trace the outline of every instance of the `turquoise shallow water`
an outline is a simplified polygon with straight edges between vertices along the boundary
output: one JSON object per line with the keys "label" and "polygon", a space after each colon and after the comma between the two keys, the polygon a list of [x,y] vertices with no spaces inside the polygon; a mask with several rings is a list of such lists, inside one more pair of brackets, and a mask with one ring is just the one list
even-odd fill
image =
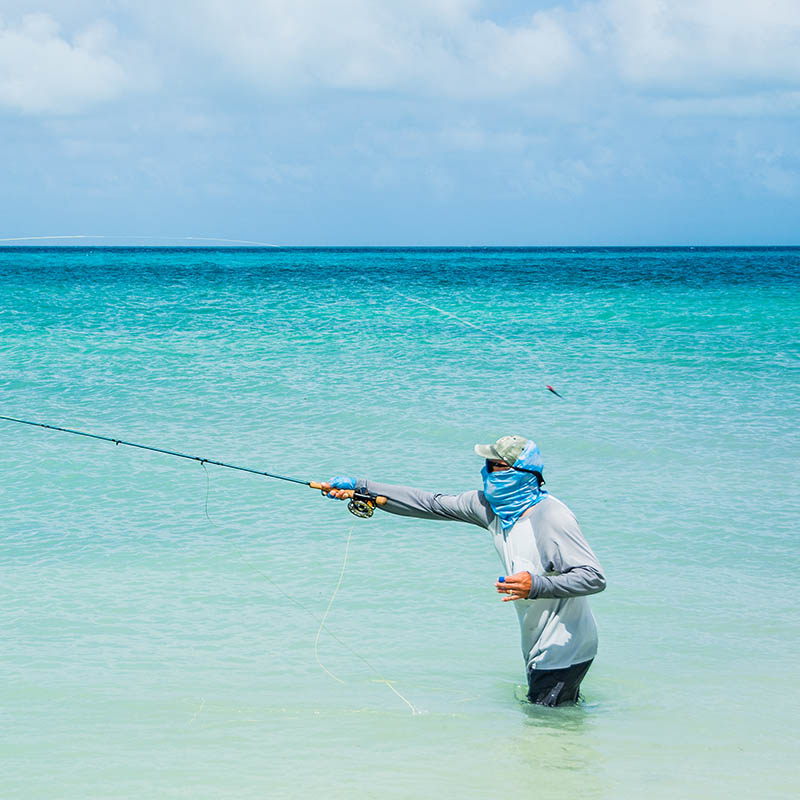
{"label": "turquoise shallow water", "polygon": [[[471,445],[514,431],[535,437],[544,453],[549,489],[573,508],[608,574],[609,590],[593,599],[601,651],[584,685],[586,703],[576,709],[534,710],[519,701],[523,672],[515,613],[492,590],[499,566],[487,535],[463,525],[403,520],[380,514],[365,522],[301,487],[220,469],[199,464],[3,422],[0,701],[2,798],[284,798],[314,793],[327,798],[494,797],[502,792],[562,798],[788,797],[796,792],[799,626],[795,605],[800,559],[797,500],[800,402],[800,250],[221,250],[7,249],[0,251],[2,414],[49,422],[310,479],[349,472],[446,491],[477,487],[479,465]],[[318,623],[338,580],[350,531],[349,559],[328,623],[345,647],[324,632],[319,639],[320,666],[313,652]],[[417,715],[379,678],[386,678],[418,711]],[[543,389],[549,382],[567,397],[562,402]]]}

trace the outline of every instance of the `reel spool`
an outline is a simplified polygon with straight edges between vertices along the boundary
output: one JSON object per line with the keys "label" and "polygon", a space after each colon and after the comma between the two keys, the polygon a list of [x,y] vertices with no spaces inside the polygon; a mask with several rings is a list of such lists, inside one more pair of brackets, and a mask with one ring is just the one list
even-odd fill
{"label": "reel spool", "polygon": [[375,507],[375,499],[372,495],[355,492],[349,501],[347,507],[349,512],[360,518],[368,518],[373,515]]}

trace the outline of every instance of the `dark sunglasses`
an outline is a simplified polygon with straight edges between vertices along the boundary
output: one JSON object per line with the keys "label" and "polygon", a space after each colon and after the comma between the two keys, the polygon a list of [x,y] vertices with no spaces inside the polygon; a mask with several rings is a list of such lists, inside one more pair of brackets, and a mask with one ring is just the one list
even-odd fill
{"label": "dark sunglasses", "polygon": [[485,462],[487,471],[491,473],[498,468],[511,469],[517,472],[521,472],[533,474],[537,477],[538,484],[540,487],[546,483],[541,473],[535,470],[531,470],[519,467],[510,466],[503,462],[487,459]]}

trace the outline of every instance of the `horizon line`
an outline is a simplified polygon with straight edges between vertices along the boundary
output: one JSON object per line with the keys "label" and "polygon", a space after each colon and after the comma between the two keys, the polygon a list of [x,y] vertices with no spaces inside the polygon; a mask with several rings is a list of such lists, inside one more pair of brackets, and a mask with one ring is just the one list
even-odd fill
{"label": "horizon line", "polygon": [[[245,245],[246,240],[215,239],[210,236],[206,241],[229,242],[240,242],[240,244],[198,244],[194,245],[160,244],[143,245],[129,244],[44,244],[40,240],[51,238],[96,238],[92,237],[24,237],[12,239],[0,239],[0,250],[7,249],[150,249],[243,250],[268,249],[282,250],[295,249],[600,249],[621,249],[625,248],[648,249],[755,248],[800,248],[800,243],[760,243],[666,244],[481,244],[308,244],[304,245],[292,244],[281,245],[252,242]],[[196,241],[206,237],[185,237]],[[36,244],[23,241],[39,240]]]}

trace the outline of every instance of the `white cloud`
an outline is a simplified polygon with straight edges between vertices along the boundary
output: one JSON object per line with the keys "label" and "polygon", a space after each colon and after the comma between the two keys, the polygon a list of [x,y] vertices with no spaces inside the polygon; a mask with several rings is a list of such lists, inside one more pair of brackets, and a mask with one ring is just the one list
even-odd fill
{"label": "white cloud", "polygon": [[[39,0],[49,14],[30,15],[14,26],[0,27],[0,105],[28,112],[70,112],[119,97],[137,86],[155,86],[138,42],[145,41],[171,96],[247,91],[291,100],[308,92],[390,93],[422,100],[555,102],[563,111],[582,99],[611,98],[631,93],[658,100],[698,97],[729,98],[800,89],[800,0],[589,0],[511,16],[514,21],[501,24],[491,19],[491,4],[477,0],[225,0],[121,0],[106,10],[122,32],[118,37],[109,23],[90,23],[93,5],[87,0]],[[69,37],[60,32],[56,18],[83,29]],[[7,1],[13,7],[29,6],[28,2]]]}
{"label": "white cloud", "polygon": [[51,15],[41,13],[25,15],[17,26],[4,26],[0,20],[0,106],[30,114],[67,114],[77,112],[91,105],[116,98],[142,79],[132,77],[114,54],[117,48],[115,28],[107,22],[97,21],[85,27],[69,40],[61,35],[59,25]]}
{"label": "white cloud", "polygon": [[[528,87],[556,85],[574,64],[577,53],[557,14],[534,14],[517,27],[503,27],[481,16],[479,3],[462,0],[412,0],[376,3],[369,0],[343,0],[335,4],[318,0],[199,0],[190,6],[175,2],[169,6],[170,19],[166,27],[182,40],[182,47],[210,56],[231,75],[270,93],[291,93],[302,89],[325,90],[383,91],[464,98],[477,96],[513,94]],[[164,7],[151,1],[142,6],[152,36],[164,28]]]}
{"label": "white cloud", "polygon": [[[324,0],[200,0],[170,3],[167,13],[161,3],[143,0],[138,12],[154,38],[166,29],[181,42],[180,48],[213,60],[233,81],[243,81],[266,93],[289,94],[304,90],[386,91],[463,100],[534,96],[554,89],[586,90],[587,86],[675,96],[748,94],[778,86],[789,88],[800,85],[800,1],[776,0],[757,4],[751,0],[603,0],[558,6],[516,18],[515,24],[497,24],[486,15],[490,7],[474,0],[343,0],[335,5]],[[164,13],[173,15],[165,25]]]}
{"label": "white cloud", "polygon": [[734,92],[747,93],[769,86],[797,86],[800,82],[800,2],[796,0],[668,0],[605,0],[600,5],[610,33],[608,47],[622,81],[647,90],[699,93]]}

